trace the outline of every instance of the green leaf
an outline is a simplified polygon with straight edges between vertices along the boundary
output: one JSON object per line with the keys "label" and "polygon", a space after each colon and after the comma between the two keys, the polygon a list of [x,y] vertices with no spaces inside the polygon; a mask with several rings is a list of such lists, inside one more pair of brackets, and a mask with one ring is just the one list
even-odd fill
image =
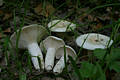
{"label": "green leaf", "polygon": [[28,80],[26,78],[26,74],[24,73],[25,74],[20,74],[19,79],[22,80]]}
{"label": "green leaf", "polygon": [[100,64],[97,63],[96,68],[97,66],[97,71],[95,76],[93,80],[106,80],[106,78],[105,74],[102,69],[100,65]]}
{"label": "green leaf", "polygon": [[95,65],[92,64],[86,61],[83,61],[81,65],[81,68],[79,69],[81,74],[84,78],[89,78],[93,76],[96,72],[96,68]]}
{"label": "green leaf", "polygon": [[106,50],[104,49],[95,49],[94,52],[94,57],[95,55],[98,59],[103,60],[104,57],[106,53]]}
{"label": "green leaf", "polygon": [[111,52],[110,57],[112,61],[115,60],[116,60],[120,59],[120,48],[112,48]]}
{"label": "green leaf", "polygon": [[112,69],[117,72],[120,72],[120,61],[114,61],[113,63],[112,61],[112,65],[111,63],[109,67],[111,71]]}
{"label": "green leaf", "polygon": [[80,73],[75,61],[73,60],[71,56],[69,56],[69,58],[73,67],[75,72],[79,79],[79,80],[83,80],[83,79]]}

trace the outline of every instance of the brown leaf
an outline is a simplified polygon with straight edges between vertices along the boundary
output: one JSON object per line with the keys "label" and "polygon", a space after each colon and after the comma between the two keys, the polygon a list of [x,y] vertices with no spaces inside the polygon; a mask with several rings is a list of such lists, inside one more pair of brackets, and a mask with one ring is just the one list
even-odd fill
{"label": "brown leaf", "polygon": [[49,77],[44,77],[40,80],[56,80]]}
{"label": "brown leaf", "polygon": [[93,21],[94,20],[94,16],[92,15],[88,15],[88,19],[89,21]]}
{"label": "brown leaf", "polygon": [[112,80],[120,80],[120,73],[115,73],[113,77],[112,76]]}
{"label": "brown leaf", "polygon": [[4,21],[12,17],[12,13],[6,13],[3,18],[3,22]]}
{"label": "brown leaf", "polygon": [[57,77],[56,80],[66,80],[60,77]]}
{"label": "brown leaf", "polygon": [[98,23],[97,25],[93,27],[93,30],[97,30],[103,27],[102,23]]}
{"label": "brown leaf", "polygon": [[0,33],[0,39],[6,36],[5,34]]}
{"label": "brown leaf", "polygon": [[2,9],[1,11],[0,9],[0,15],[4,14],[3,13]]}
{"label": "brown leaf", "polygon": [[55,8],[48,2],[47,1],[45,5],[44,8],[42,3],[41,3],[36,7],[34,9],[35,13],[39,15],[43,15],[43,16],[47,17],[52,14],[55,10]]}
{"label": "brown leaf", "polygon": [[84,13],[82,15],[78,17],[80,21],[84,21],[84,18],[88,16],[88,14]]}
{"label": "brown leaf", "polygon": [[47,5],[46,8],[46,12],[49,14],[47,15],[51,15],[55,10],[55,9],[48,1],[46,5]]}
{"label": "brown leaf", "polygon": [[38,13],[36,14],[41,15],[42,9],[42,4],[41,3],[36,7],[34,9],[35,13]]}
{"label": "brown leaf", "polygon": [[8,28],[2,32],[9,33],[11,32],[11,28]]}

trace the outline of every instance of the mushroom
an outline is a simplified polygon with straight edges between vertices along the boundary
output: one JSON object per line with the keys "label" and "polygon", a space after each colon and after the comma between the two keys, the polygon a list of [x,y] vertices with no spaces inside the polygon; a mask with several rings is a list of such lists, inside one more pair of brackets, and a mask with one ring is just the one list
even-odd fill
{"label": "mushroom", "polygon": [[48,36],[44,41],[40,43],[40,47],[43,48],[43,45],[47,51],[45,59],[45,69],[49,71],[50,69],[51,71],[54,65],[54,63],[55,53],[58,48],[64,46],[65,44],[63,40],[57,37],[53,36]]}
{"label": "mushroom", "polygon": [[[109,40],[111,39],[107,36],[101,34],[93,33],[87,33],[89,34],[84,34],[79,36],[78,38],[77,36],[76,42],[79,47],[83,47],[84,49],[93,50],[97,48],[105,49],[106,48],[111,46],[113,42],[113,40]],[[110,41],[110,42],[109,43],[109,41]]]}
{"label": "mushroom", "polygon": [[[37,42],[38,42],[44,37],[47,35],[47,31],[43,26],[36,24],[31,24],[33,25],[26,26],[22,28],[20,34],[18,42],[18,48],[23,49],[28,49],[29,52],[32,57],[31,57],[33,65],[34,65],[35,69],[41,70],[40,69],[38,60],[37,56],[38,57],[40,58],[41,68],[44,69],[44,62],[42,53],[40,48],[39,47]],[[17,35],[15,31],[10,38],[11,42],[13,47],[16,47],[16,44],[18,35]],[[17,30],[17,34],[19,31],[20,30]]]}
{"label": "mushroom", "polygon": [[48,23],[48,29],[49,27],[51,31],[54,32],[68,32],[75,29],[76,28],[76,24],[74,24],[65,20],[54,20]]}
{"label": "mushroom", "polygon": [[52,20],[52,21],[48,23],[48,28],[50,29],[51,33],[52,34],[65,40],[65,42],[71,40],[68,38],[72,38],[70,37],[74,35],[73,31],[76,29],[76,24],[70,22],[65,20]]}
{"label": "mushroom", "polygon": [[68,55],[71,56],[75,61],[76,55],[76,54],[75,50],[71,47],[66,45],[65,47],[61,47],[57,49],[56,54],[56,59],[60,59],[56,64],[53,70],[54,73],[61,73],[63,70],[65,66],[64,58],[65,50],[66,52],[66,63],[68,60]]}

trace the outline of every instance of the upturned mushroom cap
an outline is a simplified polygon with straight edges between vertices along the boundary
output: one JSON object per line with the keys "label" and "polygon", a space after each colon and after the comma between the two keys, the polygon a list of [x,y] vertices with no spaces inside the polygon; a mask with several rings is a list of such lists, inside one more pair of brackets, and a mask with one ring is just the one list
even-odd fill
{"label": "upturned mushroom cap", "polygon": [[[111,46],[113,42],[113,40],[110,41],[110,44],[109,42],[110,38],[107,36],[101,34],[93,33],[90,33],[86,34],[79,36],[76,40],[77,45],[80,47],[83,47],[84,49],[93,50],[97,48],[105,49],[106,48]],[[108,44],[109,44],[109,45],[108,46]],[[82,46],[82,45],[83,45],[84,46]]]}
{"label": "upturned mushroom cap", "polygon": [[66,52],[66,63],[68,60],[68,56],[71,56],[75,61],[76,57],[76,53],[73,48],[72,48],[69,46],[65,45],[65,47],[61,47],[57,49],[56,54],[56,58],[59,59],[60,57],[60,60],[58,61],[53,69],[53,71],[56,75],[57,74],[62,72],[65,66],[65,62],[64,59],[65,59],[64,55]]}
{"label": "upturned mushroom cap", "polygon": [[[46,29],[42,26],[37,24],[31,24],[33,25],[26,26],[21,29],[20,35],[18,43],[18,48],[22,48],[23,49],[27,48],[28,44],[32,43],[33,42],[39,42],[42,38],[42,37],[47,35],[48,34]],[[16,42],[17,36],[15,31],[10,38],[11,41],[14,48],[16,46]],[[17,30],[17,34],[19,31],[20,30]]]}
{"label": "upturned mushroom cap", "polygon": [[76,54],[75,50],[71,47],[66,45],[67,46],[58,48],[56,52],[56,59],[60,59],[62,55],[63,57],[65,53],[64,51],[64,49],[65,47],[66,53],[66,54],[70,56],[74,59],[76,58]]}
{"label": "upturned mushroom cap", "polygon": [[44,40],[42,40],[44,41],[40,43],[40,48],[43,49],[43,45],[47,51],[48,48],[55,48],[56,49],[60,47],[65,45],[64,41],[60,38],[53,36],[49,36]]}
{"label": "upturned mushroom cap", "polygon": [[[13,34],[10,39],[12,43],[12,45],[10,46],[16,47],[16,43],[17,39],[19,39],[18,44],[18,48],[24,49],[28,49],[29,53],[32,57],[31,57],[33,65],[34,65],[35,69],[36,69],[40,70],[40,66],[41,66],[41,69],[44,69],[44,63],[43,56],[41,50],[38,45],[38,43],[42,38],[43,37],[47,35],[47,30],[43,27],[42,26],[37,24],[33,24],[33,25],[26,26],[21,29],[20,32],[18,29],[16,33],[13,33]],[[41,58],[40,59],[40,62],[41,64],[39,67],[39,62],[37,57]],[[20,33],[19,37],[18,34],[18,33]]]}
{"label": "upturned mushroom cap", "polygon": [[76,25],[70,22],[63,20],[54,20],[48,23],[48,29],[49,27],[51,31],[56,32],[68,32],[72,30],[70,29],[74,30],[76,27]]}

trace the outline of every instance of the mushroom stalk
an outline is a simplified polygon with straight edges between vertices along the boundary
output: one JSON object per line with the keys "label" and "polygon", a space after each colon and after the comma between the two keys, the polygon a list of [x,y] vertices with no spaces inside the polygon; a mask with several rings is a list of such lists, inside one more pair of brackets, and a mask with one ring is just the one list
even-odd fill
{"label": "mushroom stalk", "polygon": [[[61,73],[63,70],[65,66],[64,57],[65,56],[62,56],[55,66],[53,70],[54,73]],[[66,53],[66,63],[68,60],[68,55]]]}
{"label": "mushroom stalk", "polygon": [[32,43],[28,45],[28,50],[32,57],[32,62],[35,68],[36,69],[40,69],[39,64],[38,58],[36,57],[39,57],[40,58],[41,68],[44,69],[44,63],[43,56],[41,50],[38,45],[37,43]]}
{"label": "mushroom stalk", "polygon": [[48,70],[52,70],[52,69],[54,65],[54,61],[56,49],[54,48],[48,48],[45,59],[45,69]]}

